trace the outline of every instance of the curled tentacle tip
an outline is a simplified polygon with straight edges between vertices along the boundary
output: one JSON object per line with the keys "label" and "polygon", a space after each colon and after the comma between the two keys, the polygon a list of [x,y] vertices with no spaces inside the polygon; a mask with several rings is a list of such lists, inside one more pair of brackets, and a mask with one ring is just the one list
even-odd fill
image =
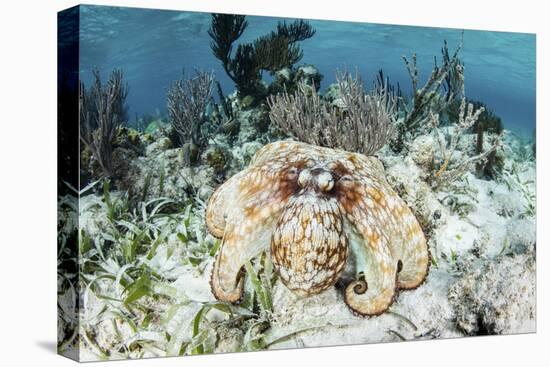
{"label": "curled tentacle tip", "polygon": [[357,280],[353,286],[353,289],[354,293],[360,295],[365,293],[368,289],[368,284],[366,280],[362,279],[361,280]]}

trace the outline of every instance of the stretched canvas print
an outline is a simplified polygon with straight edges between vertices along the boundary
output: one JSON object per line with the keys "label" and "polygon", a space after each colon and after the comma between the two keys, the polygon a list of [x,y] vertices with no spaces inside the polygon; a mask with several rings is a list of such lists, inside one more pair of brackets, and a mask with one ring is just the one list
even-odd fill
{"label": "stretched canvas print", "polygon": [[484,31],[98,6],[78,6],[59,13],[58,66],[58,352],[79,361],[109,360],[403,341],[536,332],[536,273],[535,34]]}

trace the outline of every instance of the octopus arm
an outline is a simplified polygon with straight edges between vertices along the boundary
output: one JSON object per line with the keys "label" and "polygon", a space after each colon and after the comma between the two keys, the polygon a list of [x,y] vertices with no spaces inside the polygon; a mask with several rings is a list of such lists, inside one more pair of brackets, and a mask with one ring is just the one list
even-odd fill
{"label": "octopus arm", "polygon": [[396,281],[397,265],[392,256],[387,239],[383,236],[376,238],[376,232],[366,226],[360,225],[347,225],[346,230],[352,251],[355,257],[357,279],[349,284],[344,291],[344,299],[346,304],[356,313],[363,316],[373,316],[381,314],[389,308],[393,301],[396,289]]}
{"label": "octopus arm", "polygon": [[350,222],[355,224],[365,241],[366,246],[370,246],[370,257],[383,256],[380,254],[389,252],[389,259],[397,268],[396,287],[402,289],[410,289],[418,287],[424,280],[428,274],[429,258],[427,243],[420,225],[405,202],[396,194],[384,178],[382,164],[375,158],[369,158],[355,174],[353,180],[348,185],[346,195],[341,197],[341,203]]}
{"label": "octopus arm", "polygon": [[428,273],[430,258],[428,247],[422,228],[406,203],[393,190],[385,178],[384,166],[376,157],[368,157],[371,166],[376,172],[377,181],[373,183],[363,174],[363,201],[359,203],[362,209],[369,210],[369,204],[376,209],[370,211],[377,221],[377,226],[388,236],[393,258],[400,264],[397,278],[397,287],[401,289],[413,289],[422,284]]}
{"label": "octopus arm", "polygon": [[412,289],[418,287],[427,276],[429,267],[429,251],[423,231],[415,216],[405,202],[395,192],[384,178],[385,174],[381,162],[373,157],[363,157],[362,171],[356,177],[358,185],[353,188],[353,200],[347,200],[348,213],[354,222],[369,220],[388,238],[388,242],[394,260],[399,263],[399,269],[397,281],[397,287],[401,289]]}
{"label": "octopus arm", "polygon": [[239,190],[239,185],[243,177],[246,175],[247,171],[245,170],[233,176],[222,185],[219,186],[210,198],[206,210],[206,222],[209,232],[214,236],[218,238],[222,238],[225,230],[227,213],[229,209],[235,205]]}
{"label": "octopus arm", "polygon": [[251,218],[244,217],[240,220],[235,220],[227,224],[220,248],[215,261],[211,277],[211,287],[214,295],[218,300],[233,303],[237,302],[242,298],[244,282],[244,266],[246,262],[258,256],[261,252],[266,250],[269,246],[271,234],[274,229],[276,223],[272,220],[267,220],[260,223]]}
{"label": "octopus arm", "polygon": [[408,207],[399,197],[395,197],[399,202],[397,211],[399,212],[398,219],[391,224],[394,226],[392,233],[394,238],[392,251],[399,262],[400,269],[397,280],[399,289],[414,289],[423,283],[428,274],[430,259],[427,243],[422,229],[416,218]]}
{"label": "octopus arm", "polygon": [[[247,168],[244,175],[234,176],[235,181],[226,182],[220,190],[220,196],[211,200],[209,204],[210,213],[216,211],[215,205],[219,202],[218,210],[224,213],[223,222],[219,213],[211,214],[209,228],[213,233],[218,230],[223,234],[221,246],[214,265],[211,280],[212,291],[218,300],[230,302],[238,302],[242,296],[243,288],[243,267],[247,261],[258,256],[262,252],[269,248],[272,233],[274,232],[277,220],[290,194],[278,177],[269,174],[269,169],[265,166]],[[224,227],[213,225],[212,223],[222,223]]]}

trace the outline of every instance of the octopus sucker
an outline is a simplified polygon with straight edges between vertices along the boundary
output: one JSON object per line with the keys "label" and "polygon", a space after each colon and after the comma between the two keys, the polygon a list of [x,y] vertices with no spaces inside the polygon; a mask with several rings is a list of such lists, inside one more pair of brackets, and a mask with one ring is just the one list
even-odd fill
{"label": "octopus sucker", "polygon": [[264,252],[269,254],[281,281],[292,291],[304,297],[322,292],[331,287],[343,276],[344,268],[353,267],[355,276],[344,289],[344,301],[354,314],[364,316],[378,315],[386,311],[397,297],[399,289],[413,289],[421,285],[428,273],[430,259],[426,240],[420,225],[406,204],[393,190],[386,180],[382,163],[377,158],[291,141],[281,141],[266,145],[256,153],[249,166],[228,180],[216,190],[209,201],[206,213],[207,226],[211,233],[222,240],[212,273],[211,282],[213,295],[220,301],[237,302],[241,299],[243,291],[244,264]]}

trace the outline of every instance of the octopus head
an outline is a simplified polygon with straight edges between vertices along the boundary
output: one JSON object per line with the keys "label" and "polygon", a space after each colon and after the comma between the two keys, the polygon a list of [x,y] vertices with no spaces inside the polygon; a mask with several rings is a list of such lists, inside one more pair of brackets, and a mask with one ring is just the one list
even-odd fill
{"label": "octopus head", "polygon": [[343,219],[341,211],[335,197],[336,174],[325,165],[318,165],[310,168],[306,167],[296,174],[298,190],[290,198],[284,208],[275,228],[271,241],[271,253],[274,264],[284,284],[291,290],[300,295],[309,295],[318,293],[332,286],[339,278],[348,256],[348,241],[343,232]]}

